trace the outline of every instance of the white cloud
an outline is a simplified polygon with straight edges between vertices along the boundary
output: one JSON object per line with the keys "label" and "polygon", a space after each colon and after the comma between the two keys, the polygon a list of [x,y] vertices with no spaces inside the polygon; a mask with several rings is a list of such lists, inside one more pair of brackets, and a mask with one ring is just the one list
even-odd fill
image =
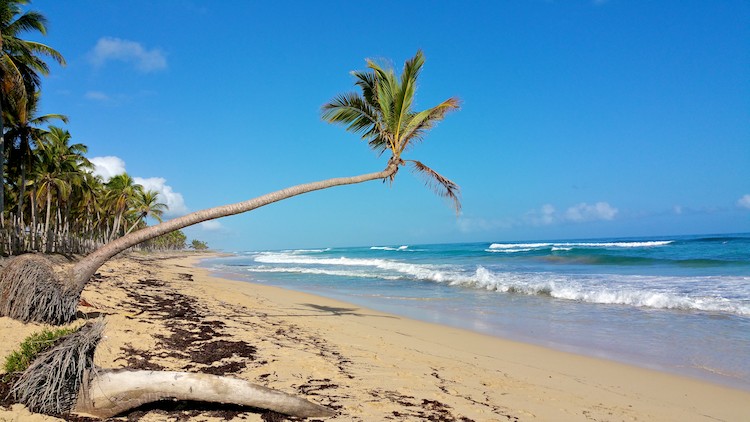
{"label": "white cloud", "polygon": [[88,99],[96,101],[109,101],[110,97],[106,94],[102,92],[98,91],[90,91],[85,93],[85,98]]}
{"label": "white cloud", "polygon": [[106,182],[110,180],[114,176],[122,174],[126,172],[124,161],[118,157],[114,156],[104,156],[102,157],[96,157],[90,158],[90,162],[94,165],[94,169],[92,173],[96,176],[100,176]]}
{"label": "white cloud", "polygon": [[555,207],[549,204],[545,204],[538,210],[529,211],[525,216],[525,222],[538,226],[549,225],[568,222],[578,223],[603,220],[613,220],[619,211],[606,202],[599,202],[594,204],[583,203],[570,207],[563,213],[558,212]]}
{"label": "white cloud", "polygon": [[185,205],[183,195],[174,191],[172,187],[166,184],[166,179],[159,177],[144,178],[138,177],[134,177],[135,183],[142,185],[146,191],[155,191],[159,193],[159,201],[167,205],[169,209],[165,212],[165,216],[174,216],[183,215],[189,212],[188,208]]}
{"label": "white cloud", "polygon": [[750,194],[747,194],[743,196],[737,201],[737,205],[740,207],[750,209]]}
{"label": "white cloud", "polygon": [[99,39],[93,50],[89,54],[89,58],[92,64],[97,67],[101,67],[109,61],[119,61],[133,64],[137,70],[146,73],[166,69],[167,63],[165,55],[158,49],[147,50],[140,43],[132,41],[109,37],[105,37]]}
{"label": "white cloud", "polygon": [[618,210],[605,202],[599,202],[593,205],[582,203],[568,209],[565,215],[565,220],[576,222],[580,222],[602,220],[612,220],[618,212]]}
{"label": "white cloud", "polygon": [[555,223],[558,219],[555,208],[550,204],[544,204],[540,210],[533,210],[525,214],[525,219],[533,225],[549,225]]}
{"label": "white cloud", "polygon": [[[142,185],[145,190],[150,190],[158,192],[159,196],[159,201],[167,205],[169,209],[165,212],[165,216],[172,217],[186,214],[190,210],[186,207],[182,194],[174,191],[172,187],[166,184],[166,179],[159,177],[144,178],[140,177],[133,177],[135,183]],[[114,176],[126,173],[126,163],[120,158],[115,156],[92,157],[90,160],[94,166],[93,174],[102,178],[104,182],[108,181]]]}
{"label": "white cloud", "polygon": [[199,224],[199,225],[203,230],[210,231],[219,231],[223,229],[224,228],[222,224],[218,221],[216,220],[208,220],[210,221],[205,221]]}

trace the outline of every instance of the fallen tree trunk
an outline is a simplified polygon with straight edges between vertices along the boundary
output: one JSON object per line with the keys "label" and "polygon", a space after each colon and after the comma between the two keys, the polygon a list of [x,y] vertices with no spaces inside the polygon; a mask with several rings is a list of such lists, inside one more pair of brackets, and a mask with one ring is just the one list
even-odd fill
{"label": "fallen tree trunk", "polygon": [[11,392],[17,401],[24,404],[33,412],[55,415],[66,415],[72,413],[85,413],[104,419],[128,411],[144,404],[168,399],[200,401],[231,404],[269,410],[297,417],[319,417],[332,416],[334,411],[298,397],[234,378],[183,372],[98,369],[94,366],[93,357],[105,325],[103,319],[83,325],[78,331],[64,337],[51,349],[39,355],[21,375],[11,388]]}
{"label": "fallen tree trunk", "polygon": [[297,397],[238,379],[206,374],[164,371],[124,370],[104,370],[94,374],[87,388],[81,390],[73,411],[77,413],[86,413],[103,419],[111,417],[144,404],[167,399],[186,400],[234,404],[269,410],[297,417],[320,417],[331,416],[335,413],[327,408]]}

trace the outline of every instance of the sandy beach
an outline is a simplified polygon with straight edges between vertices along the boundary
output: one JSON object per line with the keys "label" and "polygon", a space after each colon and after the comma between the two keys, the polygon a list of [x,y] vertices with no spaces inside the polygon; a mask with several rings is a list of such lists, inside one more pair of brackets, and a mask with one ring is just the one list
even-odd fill
{"label": "sandy beach", "polygon": [[[177,254],[132,254],[107,262],[83,293],[81,311],[92,317],[103,314],[108,324],[95,358],[99,367],[182,370],[232,376],[303,397],[336,410],[338,415],[327,420],[355,421],[407,420],[444,421],[585,420],[608,421],[740,421],[750,416],[750,393],[683,377],[477,334],[473,332],[415,321],[308,294],[210,276],[206,270],[194,267],[195,262],[209,255],[183,253]],[[174,405],[143,409],[113,420],[271,420],[261,412],[225,406]],[[5,357],[29,334],[42,328],[36,324],[23,324],[5,317],[0,318],[0,356]],[[0,421],[58,420],[30,413],[19,404],[9,408],[0,408]]]}

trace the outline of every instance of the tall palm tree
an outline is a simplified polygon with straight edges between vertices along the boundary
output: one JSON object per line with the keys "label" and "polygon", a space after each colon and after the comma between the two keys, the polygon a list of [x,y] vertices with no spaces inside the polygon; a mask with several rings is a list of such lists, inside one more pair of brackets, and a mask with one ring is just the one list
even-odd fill
{"label": "tall palm tree", "polygon": [[[27,94],[32,93],[40,86],[40,75],[47,75],[50,69],[42,57],[48,57],[63,65],[65,61],[61,54],[52,48],[41,43],[20,39],[22,33],[32,31],[46,36],[46,18],[38,12],[32,11],[23,11],[21,7],[29,4],[30,0],[0,0],[0,179],[4,180],[5,142],[3,137],[4,133],[3,111],[7,107],[6,100],[8,94],[14,91]],[[4,186],[0,191],[0,216],[4,211]]]}
{"label": "tall palm tree", "polygon": [[413,110],[418,76],[424,64],[424,55],[420,49],[414,57],[406,61],[401,77],[397,77],[393,69],[383,67],[371,60],[367,61],[369,71],[358,71],[352,72],[356,79],[356,85],[361,89],[362,93],[350,93],[339,95],[322,107],[324,119],[331,123],[344,125],[348,131],[362,134],[362,139],[367,140],[371,148],[381,154],[389,150],[392,161],[401,165],[409,163],[414,170],[426,177],[428,186],[434,187],[438,194],[452,200],[457,213],[460,211],[459,190],[457,185],[417,160],[405,160],[401,158],[403,153],[415,143],[422,140],[428,131],[444,118],[446,114],[459,108],[459,99],[449,98],[436,106],[422,111]]}
{"label": "tall palm tree", "polygon": [[[97,269],[108,259],[134,245],[170,232],[205,221],[246,212],[276,202],[302,194],[332,187],[360,183],[367,181],[392,179],[404,161],[400,156],[408,146],[424,136],[426,132],[449,111],[457,109],[459,100],[452,98],[426,111],[416,112],[412,108],[417,76],[423,64],[423,55],[419,51],[416,56],[408,61],[399,82],[392,70],[386,70],[370,61],[367,65],[374,71],[369,76],[362,72],[355,73],[359,80],[357,84],[364,89],[362,98],[367,100],[358,106],[347,107],[343,102],[350,98],[356,102],[356,95],[341,96],[342,101],[333,101],[341,104],[341,110],[353,114],[349,128],[361,130],[369,125],[363,120],[368,120],[373,127],[368,130],[373,134],[366,138],[376,150],[393,152],[386,168],[381,171],[357,176],[336,178],[294,186],[241,202],[202,210],[133,232],[110,242],[83,258],[61,275],[57,275],[49,260],[34,255],[23,255],[12,260],[0,274],[0,314],[24,321],[36,321],[59,324],[68,322],[74,317],[81,292]],[[457,202],[457,186],[420,163],[412,161],[415,169],[435,180],[438,186],[443,188],[443,194]],[[344,118],[336,118],[326,110],[336,110],[335,106],[324,106],[323,112],[328,121],[347,122]]]}
{"label": "tall palm tree", "polygon": [[8,166],[14,165],[19,171],[18,180],[19,199],[17,205],[19,218],[21,218],[24,205],[23,201],[25,193],[27,170],[32,161],[32,143],[40,141],[49,131],[38,126],[48,123],[54,119],[68,123],[66,115],[54,114],[37,115],[40,96],[39,91],[34,91],[32,95],[12,95],[6,97],[8,106],[5,110],[8,121],[8,130],[5,134],[5,142],[11,149]]}

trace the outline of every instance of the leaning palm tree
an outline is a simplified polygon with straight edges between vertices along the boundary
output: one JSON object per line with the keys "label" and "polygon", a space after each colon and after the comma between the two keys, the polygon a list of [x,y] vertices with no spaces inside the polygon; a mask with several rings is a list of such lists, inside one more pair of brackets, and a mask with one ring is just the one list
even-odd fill
{"label": "leaning palm tree", "polygon": [[[22,7],[30,4],[29,0],[0,0],[0,169],[4,168],[5,152],[3,112],[7,106],[7,95],[12,92],[30,95],[40,86],[40,74],[45,75],[49,73],[49,68],[42,57],[48,57],[63,65],[65,61],[61,54],[52,48],[44,44],[19,38],[22,33],[30,31],[45,35],[47,22],[45,17],[36,11],[22,11]],[[0,215],[4,209],[4,187],[0,192]],[[5,176],[0,171],[0,180]]]}
{"label": "leaning palm tree", "polygon": [[457,185],[419,162],[403,160],[402,154],[448,113],[458,108],[458,99],[452,98],[424,111],[417,111],[412,109],[418,76],[425,60],[420,50],[414,57],[406,62],[401,78],[397,78],[393,70],[383,68],[372,61],[368,61],[369,72],[353,72],[363,94],[346,94],[323,106],[323,116],[327,121],[349,125],[350,130],[363,131],[371,146],[378,152],[391,151],[391,156],[384,170],[357,176],[336,178],[294,186],[242,202],[199,211],[133,232],[109,242],[58,275],[47,259],[26,254],[11,261],[0,275],[0,314],[24,321],[35,321],[57,324],[67,323],[74,318],[81,293],[95,271],[108,259],[137,244],[164,234],[205,221],[246,212],[279,201],[305,193],[332,187],[374,180],[392,180],[400,167],[408,162],[419,172],[429,177],[441,194],[453,200],[459,210]]}

